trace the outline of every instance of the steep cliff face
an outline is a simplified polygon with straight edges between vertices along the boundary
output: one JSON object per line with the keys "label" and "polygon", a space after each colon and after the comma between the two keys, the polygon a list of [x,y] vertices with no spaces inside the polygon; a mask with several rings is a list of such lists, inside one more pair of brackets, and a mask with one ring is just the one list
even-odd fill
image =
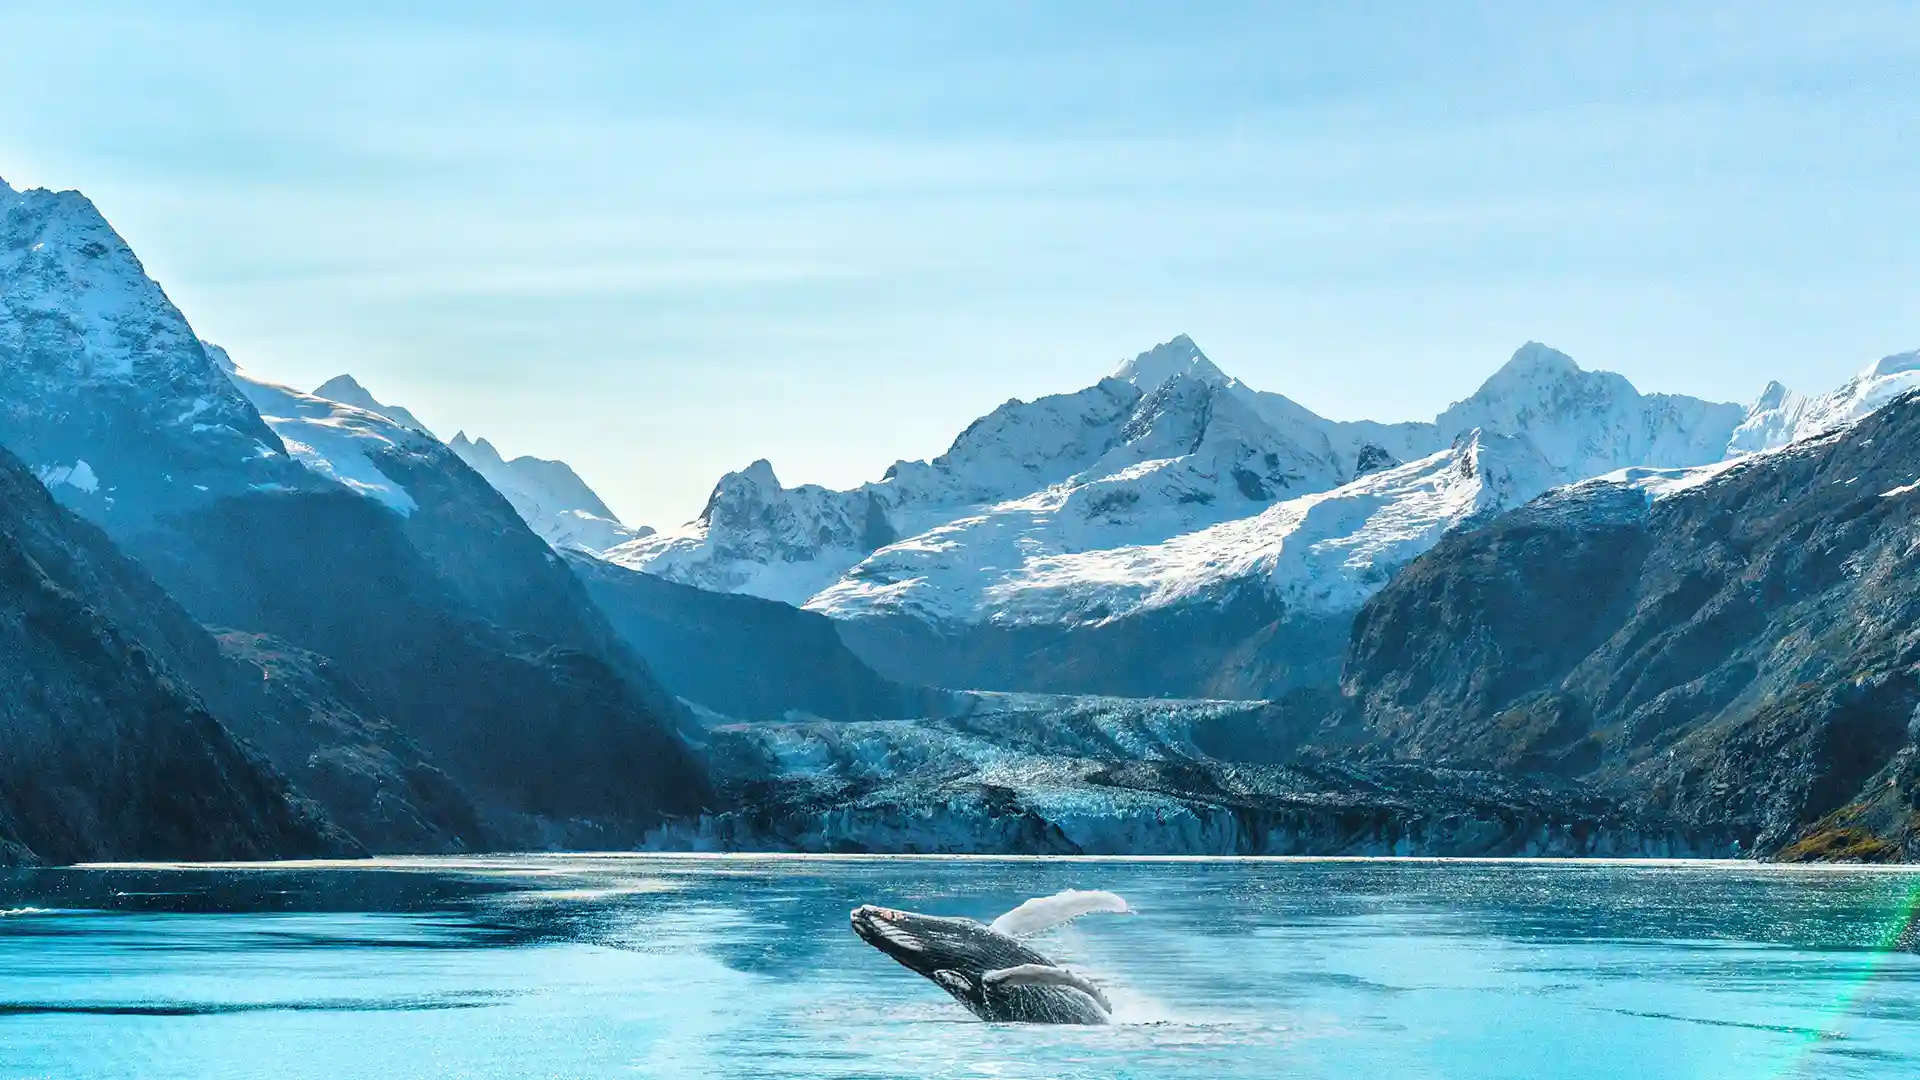
{"label": "steep cliff face", "polygon": [[216,635],[223,663],[208,691],[210,708],[234,731],[263,753],[306,796],[323,808],[330,819],[369,852],[384,854],[442,854],[486,850],[507,845],[509,837],[489,824],[475,804],[477,795],[445,773],[421,744],[386,720],[386,713],[333,660],[264,635],[229,631]]}
{"label": "steep cliff face", "polygon": [[137,635],[104,615],[123,597],[150,589],[137,566],[110,553],[99,533],[60,509],[18,459],[0,449],[0,681],[7,689],[0,697],[0,861],[34,858],[58,862],[112,859],[251,859],[347,853],[355,847],[261,757],[238,741]]}
{"label": "steep cliff face", "polygon": [[1628,473],[1564,489],[1475,531],[1450,537],[1394,580],[1361,612],[1342,682],[1360,720],[1384,748],[1419,759],[1548,771],[1592,779],[1641,806],[1741,832],[1762,851],[1835,852],[1920,856],[1920,572],[1920,395],[1907,395],[1848,428],[1735,463],[1689,474]]}

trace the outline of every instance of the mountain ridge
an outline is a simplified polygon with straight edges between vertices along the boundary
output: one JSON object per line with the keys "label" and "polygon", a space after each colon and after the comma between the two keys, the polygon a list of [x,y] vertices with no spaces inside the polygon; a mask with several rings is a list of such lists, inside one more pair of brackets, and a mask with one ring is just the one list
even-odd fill
{"label": "mountain ridge", "polygon": [[[604,552],[613,562],[703,588],[783,599],[836,618],[848,643],[883,674],[904,682],[1014,691],[1266,696],[1285,692],[1290,676],[1230,678],[1196,653],[1168,668],[1152,626],[1199,625],[1213,612],[1243,628],[1238,642],[1204,634],[1208,651],[1237,653],[1258,637],[1279,648],[1297,626],[1321,657],[1302,671],[1333,662],[1321,611],[1338,623],[1401,565],[1450,529],[1517,505],[1555,486],[1626,467],[1682,467],[1722,459],[1751,409],[1679,396],[1641,393],[1618,374],[1586,371],[1564,353],[1529,341],[1471,395],[1424,423],[1331,422],[1281,395],[1253,389],[1222,371],[1184,334],[1119,364],[1114,374],[1081,391],[1003,405],[967,427],[947,453],[930,462],[898,462],[877,482],[846,491],[782,486],[766,461],[723,478],[695,523]],[[1122,669],[1164,671],[1167,684],[1148,688]],[[1098,678],[1100,652],[1110,653],[1112,680]],[[1346,523],[1338,536],[1315,524],[1331,517]],[[1134,616],[1144,620],[1135,631],[1115,627]]]}

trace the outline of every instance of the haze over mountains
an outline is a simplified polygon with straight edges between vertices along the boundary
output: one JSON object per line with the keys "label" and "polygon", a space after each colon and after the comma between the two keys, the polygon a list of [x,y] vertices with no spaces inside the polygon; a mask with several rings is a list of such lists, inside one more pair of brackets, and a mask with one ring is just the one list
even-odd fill
{"label": "haze over mountains", "polygon": [[19,688],[0,716],[0,850],[13,860],[658,845],[864,850],[1728,854],[1899,859],[1920,854],[1920,612],[1907,596],[1920,469],[1920,354],[1887,357],[1831,393],[1803,396],[1770,384],[1747,406],[1650,393],[1538,343],[1525,344],[1472,395],[1428,422],[1336,422],[1230,377],[1182,335],[1082,389],[994,409],[932,461],[899,462],[854,490],[783,486],[765,460],[721,478],[698,520],[663,533],[624,525],[565,463],[503,456],[462,432],[447,443],[345,374],[308,393],[263,381],[195,332],[91,203],[75,192],[0,191],[0,448],[0,556],[15,551],[0,623],[0,669]]}

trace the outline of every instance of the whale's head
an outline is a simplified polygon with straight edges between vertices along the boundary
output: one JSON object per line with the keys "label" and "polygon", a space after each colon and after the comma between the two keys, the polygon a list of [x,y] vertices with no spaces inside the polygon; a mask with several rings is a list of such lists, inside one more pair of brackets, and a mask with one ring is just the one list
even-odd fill
{"label": "whale's head", "polygon": [[956,973],[976,978],[984,972],[1007,964],[1009,946],[1014,944],[973,919],[933,916],[867,904],[850,912],[851,928],[860,938],[904,966],[935,982],[939,973]]}

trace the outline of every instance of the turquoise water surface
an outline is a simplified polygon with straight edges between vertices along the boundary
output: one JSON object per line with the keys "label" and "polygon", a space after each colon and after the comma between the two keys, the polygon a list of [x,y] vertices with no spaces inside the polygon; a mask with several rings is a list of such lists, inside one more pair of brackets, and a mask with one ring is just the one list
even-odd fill
{"label": "turquoise water surface", "polygon": [[[1920,1076],[1920,873],[1721,864],[720,858],[559,856],[255,867],[132,867],[0,872],[0,1078],[87,1078],[1056,1077],[1545,1078],[1909,1078]],[[1096,1029],[985,1025],[850,934],[846,912],[862,902],[989,919],[1025,899],[1070,887],[1112,889],[1129,898],[1136,915],[1091,917],[1045,938],[1040,948],[1107,986],[1120,1023]]]}

